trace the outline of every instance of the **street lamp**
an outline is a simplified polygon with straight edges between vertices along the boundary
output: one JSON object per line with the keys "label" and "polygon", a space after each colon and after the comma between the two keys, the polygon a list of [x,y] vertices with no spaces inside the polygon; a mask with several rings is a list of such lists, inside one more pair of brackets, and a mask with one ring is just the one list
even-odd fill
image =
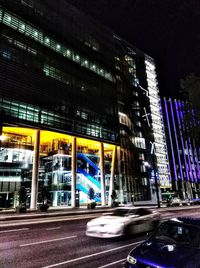
{"label": "street lamp", "polygon": [[156,158],[155,151],[155,142],[150,142],[152,147],[151,148],[152,161],[154,174],[154,178],[156,191],[157,203],[159,209],[160,207],[160,201],[159,194],[158,183],[156,169],[155,156]]}

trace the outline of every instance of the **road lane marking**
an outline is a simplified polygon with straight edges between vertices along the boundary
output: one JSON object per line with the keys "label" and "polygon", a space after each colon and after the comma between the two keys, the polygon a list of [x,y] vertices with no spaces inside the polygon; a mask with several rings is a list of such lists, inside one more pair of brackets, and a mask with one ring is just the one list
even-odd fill
{"label": "road lane marking", "polygon": [[78,237],[76,236],[71,236],[67,237],[61,238],[49,240],[40,241],[26,244],[20,245],[20,247],[24,247],[34,245],[45,243],[47,243],[57,241],[69,239]]}
{"label": "road lane marking", "polygon": [[46,230],[56,230],[62,228],[60,227],[53,227],[49,228],[46,228]]}
{"label": "road lane marking", "polygon": [[77,258],[62,262],[46,266],[42,267],[43,268],[50,268],[63,265],[73,262],[84,259],[92,257],[103,254],[113,251],[114,251],[124,248],[129,247],[134,245],[139,244],[145,240],[143,240],[141,241],[136,242],[126,245],[125,245],[115,248],[107,250],[92,254]]}
{"label": "road lane marking", "polygon": [[80,215],[79,217],[67,216],[69,217],[63,218],[59,217],[59,218],[56,217],[52,219],[53,218],[46,218],[42,220],[38,219],[31,219],[19,220],[11,223],[5,222],[7,223],[2,223],[0,220],[0,227],[11,226],[9,227],[18,225],[22,226],[23,225],[38,224],[43,223],[58,222],[62,222],[78,220],[83,219],[89,219],[97,217],[96,215],[90,216],[85,216]]}
{"label": "road lane marking", "polygon": [[19,229],[15,229],[7,230],[0,231],[0,233],[5,233],[12,232],[25,231],[30,229],[28,228],[23,228]]}
{"label": "road lane marking", "polygon": [[119,260],[108,264],[103,266],[97,267],[100,268],[104,268],[118,263],[123,262],[127,259],[124,259],[126,258]]}

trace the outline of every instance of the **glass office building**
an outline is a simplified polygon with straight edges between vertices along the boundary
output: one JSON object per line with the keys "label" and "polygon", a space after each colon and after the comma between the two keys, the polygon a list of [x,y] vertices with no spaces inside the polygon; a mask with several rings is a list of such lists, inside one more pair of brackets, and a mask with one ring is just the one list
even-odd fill
{"label": "glass office building", "polygon": [[140,50],[135,55],[126,42],[116,37],[112,31],[88,17],[64,0],[53,1],[25,0],[16,0],[12,1],[0,0],[0,9],[1,39],[0,48],[0,138],[0,207],[11,207],[16,205],[17,193],[22,184],[27,188],[27,201],[32,209],[36,208],[37,194],[41,187],[49,187],[51,194],[51,206],[76,206],[76,197],[78,192],[79,203],[84,204],[88,201],[88,192],[90,188],[94,189],[96,202],[104,205],[111,202],[110,195],[114,188],[118,194],[118,199],[121,203],[134,201],[152,200],[151,190],[152,186],[150,169],[146,168],[145,161],[149,154],[148,139],[142,119],[145,106],[145,97],[138,83],[139,79],[147,87],[147,76],[145,68],[145,56]]}
{"label": "glass office building", "polygon": [[198,122],[195,112],[195,110],[188,101],[168,99],[165,98],[163,101],[163,105],[164,117],[166,124],[166,133],[168,141],[168,150],[171,156],[170,159],[170,167],[172,179],[172,190],[182,199],[189,198],[191,199],[200,197],[200,189],[199,184],[200,180],[199,161],[199,153],[198,140],[194,134],[194,130],[197,126]]}
{"label": "glass office building", "polygon": [[120,158],[122,162],[120,174],[124,179],[125,177],[128,200],[132,200],[137,203],[157,203],[157,193],[161,199],[161,192],[165,191],[171,188],[171,182],[169,164],[162,112],[161,103],[159,93],[155,63],[152,58],[118,36],[115,36],[116,55],[116,75],[118,94],[118,105],[120,128],[120,142],[121,156]]}

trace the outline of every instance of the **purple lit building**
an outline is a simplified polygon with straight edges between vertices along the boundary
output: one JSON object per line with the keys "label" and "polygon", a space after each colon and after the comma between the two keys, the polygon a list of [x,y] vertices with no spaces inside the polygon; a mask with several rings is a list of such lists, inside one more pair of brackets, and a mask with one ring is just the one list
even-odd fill
{"label": "purple lit building", "polygon": [[171,174],[172,178],[172,191],[176,192],[179,197],[184,199],[187,198],[194,198],[199,197],[199,186],[200,180],[199,157],[199,150],[197,142],[193,133],[196,123],[195,117],[195,113],[188,102],[179,100],[165,99],[163,101],[163,113],[165,122],[166,130],[166,134],[169,157]]}

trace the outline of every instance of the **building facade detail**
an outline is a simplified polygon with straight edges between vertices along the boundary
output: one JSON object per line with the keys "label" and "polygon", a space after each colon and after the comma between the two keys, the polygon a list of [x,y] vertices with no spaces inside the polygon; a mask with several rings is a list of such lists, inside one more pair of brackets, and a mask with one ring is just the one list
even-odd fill
{"label": "building facade detail", "polygon": [[156,70],[155,64],[153,59],[146,55],[145,57],[145,61],[147,78],[147,82],[148,94],[150,105],[151,117],[154,146],[158,172],[159,183],[161,188],[171,188],[171,182],[169,164],[168,154],[166,141],[164,124],[163,120],[161,103],[160,99],[157,79]]}
{"label": "building facade detail", "polygon": [[164,118],[166,122],[166,133],[168,141],[168,150],[171,156],[170,161],[170,167],[172,179],[172,190],[182,199],[190,198],[188,199],[197,198],[200,196],[199,187],[200,176],[199,169],[199,156],[197,144],[197,140],[193,134],[193,130],[196,126],[196,120],[194,110],[191,106],[188,101],[168,99],[165,98],[163,101],[164,113]]}
{"label": "building facade detail", "polygon": [[[2,0],[0,6],[1,43],[0,48],[0,122],[1,126],[0,155],[0,207],[15,207],[17,203],[17,195],[20,187],[24,186],[27,190],[27,205],[32,209],[36,209],[38,204],[38,197],[43,188],[48,189],[51,196],[49,202],[50,206],[69,206],[74,207],[89,203],[88,192],[94,191],[93,199],[98,204],[104,205],[111,204],[111,193],[116,190],[119,203],[147,202],[155,203],[155,176],[159,177],[160,189],[170,187],[168,160],[156,74],[155,64],[153,60],[131,44],[117,36],[109,29],[90,18],[74,7],[67,0],[47,1]],[[156,162],[152,161],[151,146],[150,141],[155,143]],[[188,151],[191,145],[187,142]]]}

